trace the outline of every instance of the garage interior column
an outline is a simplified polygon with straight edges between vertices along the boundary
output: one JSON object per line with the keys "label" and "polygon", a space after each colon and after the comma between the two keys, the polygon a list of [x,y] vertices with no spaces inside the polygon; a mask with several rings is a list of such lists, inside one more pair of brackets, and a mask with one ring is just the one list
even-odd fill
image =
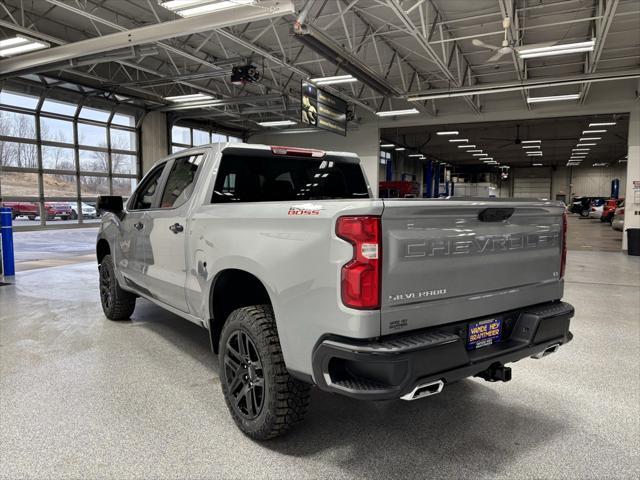
{"label": "garage interior column", "polygon": [[285,132],[263,133],[257,134],[248,139],[248,143],[258,143],[270,145],[283,145],[295,147],[312,148],[331,151],[355,152],[359,157],[373,193],[377,198],[378,192],[380,153],[379,142],[379,131],[377,125],[367,124],[361,124],[357,130],[351,130],[344,136],[324,131],[320,131],[308,133],[295,133]]}
{"label": "garage interior column", "polygon": [[143,175],[148,171],[155,162],[167,156],[169,152],[168,144],[167,115],[163,112],[149,112],[143,119],[141,127],[141,166]]}
{"label": "garage interior column", "polygon": [[[629,126],[628,145],[626,184],[624,224],[625,231],[630,228],[640,228],[640,185],[637,183],[640,182],[640,107],[636,106],[634,110],[630,112]],[[627,237],[626,232],[623,236],[623,244],[622,249],[627,251]]]}

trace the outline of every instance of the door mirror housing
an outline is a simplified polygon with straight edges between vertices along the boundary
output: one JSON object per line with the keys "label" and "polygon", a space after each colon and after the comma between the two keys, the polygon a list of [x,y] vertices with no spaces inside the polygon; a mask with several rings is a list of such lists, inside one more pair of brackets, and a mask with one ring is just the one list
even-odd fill
{"label": "door mirror housing", "polygon": [[99,196],[97,203],[97,209],[100,211],[105,211],[113,213],[119,216],[123,211],[123,200],[122,196]]}

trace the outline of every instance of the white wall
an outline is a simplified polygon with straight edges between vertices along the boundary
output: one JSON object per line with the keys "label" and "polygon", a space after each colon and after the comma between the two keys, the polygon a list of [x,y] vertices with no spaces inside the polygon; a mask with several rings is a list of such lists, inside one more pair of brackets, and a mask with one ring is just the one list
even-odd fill
{"label": "white wall", "polygon": [[167,156],[168,152],[167,117],[165,113],[161,112],[149,112],[143,120],[141,127],[141,146],[142,168],[142,174],[146,173],[155,162]]}
{"label": "white wall", "polygon": [[[633,181],[640,182],[640,106],[636,100],[635,109],[631,112],[629,124],[629,131],[628,154],[626,184],[626,191],[629,195],[625,195],[625,229],[630,228],[640,228],[640,199],[636,197],[636,191],[634,190]],[[623,240],[623,250],[627,250],[627,237],[625,233]],[[640,189],[637,194],[640,197]]]}
{"label": "white wall", "polygon": [[562,167],[558,168],[553,174],[553,180],[552,184],[553,198],[555,198],[556,194],[565,193],[568,199],[572,196],[609,196],[611,192],[611,181],[616,178],[620,180],[620,190],[619,194],[621,197],[625,196],[626,188],[626,169],[623,163],[620,166],[599,168],[586,168],[580,167],[576,168]]}
{"label": "white wall", "polygon": [[246,142],[273,145],[281,145],[337,151],[353,152],[358,155],[373,192],[377,197],[379,177],[379,131],[377,125],[360,125],[358,130],[349,131],[346,137],[332,133],[323,131],[296,134],[286,133],[267,133],[261,132],[250,137]]}

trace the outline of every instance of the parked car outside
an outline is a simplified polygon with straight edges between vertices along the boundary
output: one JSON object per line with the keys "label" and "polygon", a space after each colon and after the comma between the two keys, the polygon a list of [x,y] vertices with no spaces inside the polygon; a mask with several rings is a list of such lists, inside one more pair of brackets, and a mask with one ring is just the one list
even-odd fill
{"label": "parked car outside", "polygon": [[[34,220],[40,216],[39,207],[38,203],[34,202],[3,202],[3,206],[12,208],[12,218],[14,219],[20,216],[27,216],[29,220]],[[45,202],[44,207],[46,211],[46,216],[47,220],[52,220],[57,217],[67,221],[72,215],[72,209],[68,204],[60,202]]]}
{"label": "parked car outside", "polygon": [[617,208],[624,202],[624,198],[614,199],[613,198],[606,200],[605,205],[604,203],[602,214],[600,218],[602,222],[606,222],[611,223],[613,219],[615,212],[616,208]]}
{"label": "parked car outside", "polygon": [[2,206],[12,209],[12,219],[14,220],[20,216],[26,216],[33,221],[39,214],[39,208],[37,203],[27,202],[3,202]]}
{"label": "parked car outside", "polygon": [[[88,204],[83,202],[81,203],[82,213],[83,218],[96,219],[98,216],[97,210],[92,206]],[[72,212],[71,219],[74,220],[78,218],[77,203],[69,203],[70,208],[71,206]]]}

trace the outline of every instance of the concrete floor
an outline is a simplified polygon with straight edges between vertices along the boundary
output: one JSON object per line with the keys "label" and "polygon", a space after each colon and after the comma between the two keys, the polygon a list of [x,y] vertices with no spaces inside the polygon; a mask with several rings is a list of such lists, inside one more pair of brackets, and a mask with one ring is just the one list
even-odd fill
{"label": "concrete floor", "polygon": [[577,313],[572,325],[575,341],[543,360],[525,360],[514,365],[512,382],[494,385],[473,378],[451,386],[438,396],[414,402],[366,403],[314,390],[309,418],[288,436],[259,445],[238,432],[229,415],[220,390],[217,360],[210,352],[205,331],[142,300],[130,322],[110,322],[104,318],[99,305],[95,263],[81,263],[18,273],[15,285],[0,287],[0,478],[364,478],[638,478],[640,438],[640,258],[619,253],[570,251],[565,300],[575,305]]}
{"label": "concrete floor", "polygon": [[622,247],[623,232],[617,231],[612,229],[610,223],[602,222],[598,219],[582,218],[578,215],[570,214],[568,218],[568,232],[569,232],[567,245],[569,250],[591,251],[620,252]]}

